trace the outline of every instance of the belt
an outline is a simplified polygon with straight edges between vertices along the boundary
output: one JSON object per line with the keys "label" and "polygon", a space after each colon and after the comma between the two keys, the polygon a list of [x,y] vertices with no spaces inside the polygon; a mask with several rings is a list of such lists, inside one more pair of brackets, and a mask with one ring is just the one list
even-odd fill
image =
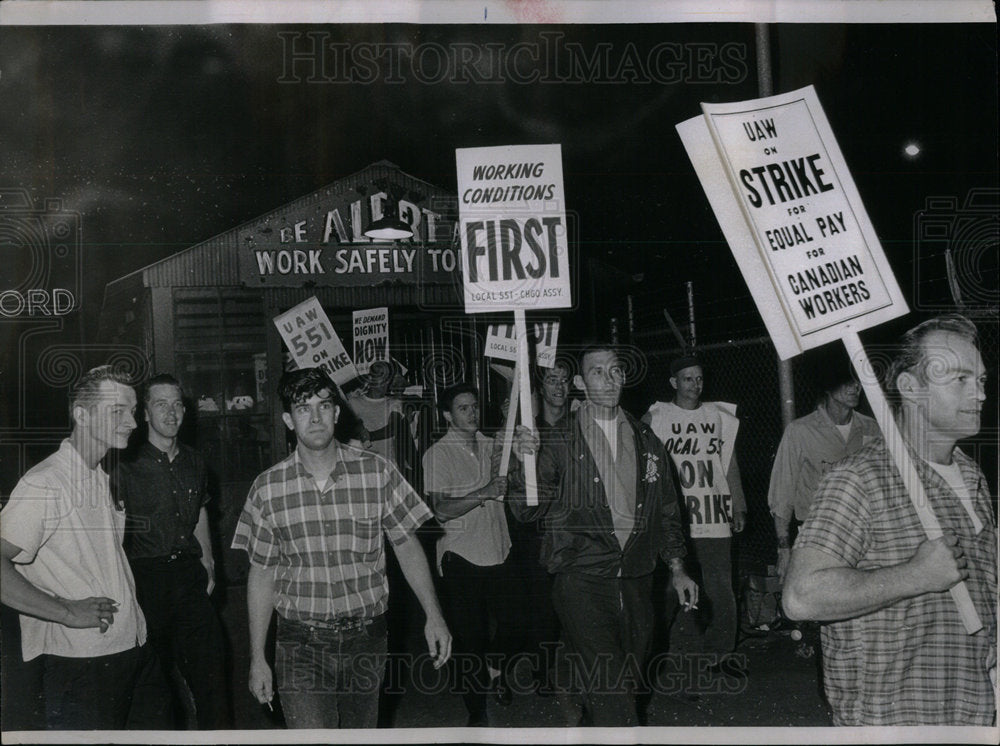
{"label": "belt", "polygon": [[131,562],[138,562],[159,563],[168,564],[178,560],[189,559],[199,559],[196,555],[186,552],[181,552],[177,551],[167,555],[152,557],[146,557],[132,558]]}
{"label": "belt", "polygon": [[341,617],[328,621],[323,621],[313,620],[298,622],[307,626],[319,629],[341,632],[349,632],[358,631],[372,624],[381,619],[383,615],[373,617]]}

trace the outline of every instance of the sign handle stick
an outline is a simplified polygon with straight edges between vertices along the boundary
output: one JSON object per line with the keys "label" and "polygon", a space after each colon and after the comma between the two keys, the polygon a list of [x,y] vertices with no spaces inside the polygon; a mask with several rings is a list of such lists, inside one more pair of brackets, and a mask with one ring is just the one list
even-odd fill
{"label": "sign handle stick", "polygon": [[[533,419],[530,388],[530,370],[528,364],[528,342],[526,330],[525,313],[523,309],[515,309],[514,314],[517,349],[517,360],[516,371],[520,394],[520,403],[521,423],[532,429]],[[534,454],[525,453],[523,457],[526,498],[527,506],[537,506],[538,501],[535,458]]]}
{"label": "sign handle stick", "polygon": [[[890,410],[881,387],[878,382],[857,332],[848,330],[844,332],[842,339],[860,380],[893,459],[926,534],[929,539],[939,538],[943,532],[935,514],[929,505],[925,490]],[[973,634],[984,627],[976,611],[964,580],[952,587],[950,591],[968,634]]]}
{"label": "sign handle stick", "polygon": [[498,476],[506,476],[508,472],[512,446],[512,442],[516,421],[517,410],[519,398],[519,386],[518,386],[520,366],[515,364],[506,416],[504,437],[501,460]]}

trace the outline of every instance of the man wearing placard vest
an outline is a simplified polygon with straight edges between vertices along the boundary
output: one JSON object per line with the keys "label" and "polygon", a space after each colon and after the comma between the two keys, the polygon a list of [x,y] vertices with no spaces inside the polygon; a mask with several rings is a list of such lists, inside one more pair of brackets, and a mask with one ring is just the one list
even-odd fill
{"label": "man wearing placard vest", "polygon": [[[783,593],[784,610],[793,619],[823,620],[824,687],[836,725],[992,725],[995,721],[996,650],[997,539],[988,485],[980,468],[956,446],[956,441],[979,433],[986,378],[975,326],[962,316],[951,314],[926,321],[906,333],[886,376],[887,398],[896,411],[898,425],[929,503],[944,533],[929,541],[884,440],[879,439],[840,462],[821,480],[793,551]],[[949,589],[963,580],[984,628],[968,635]]]}
{"label": "man wearing placard vest", "polygon": [[[640,724],[636,701],[637,686],[641,686],[653,628],[652,577],[658,555],[670,564],[674,588],[688,609],[698,603],[698,587],[684,571],[685,549],[676,496],[664,450],[650,429],[619,407],[625,376],[615,347],[597,344],[585,347],[580,354],[580,370],[573,383],[586,392],[586,401],[571,417],[566,428],[543,432],[540,440],[521,425],[515,438],[508,499],[514,516],[523,521],[544,520],[542,559],[554,576],[553,603],[571,649],[570,654],[592,726],[632,726]],[[538,506],[528,506],[520,455],[537,449]]]}
{"label": "man wearing placard vest", "polygon": [[677,470],[686,511],[695,563],[700,567],[703,592],[699,613],[704,629],[700,642],[703,651],[716,657],[709,670],[714,674],[728,673],[738,677],[747,676],[744,658],[730,655],[735,647],[737,627],[737,610],[732,581],[732,533],[742,531],[745,525],[746,507],[734,448],[739,422],[735,415],[736,405],[720,402],[702,402],[703,369],[697,357],[686,355],[672,361],[670,383],[676,392],[674,402],[655,402],[643,418],[663,443]]}

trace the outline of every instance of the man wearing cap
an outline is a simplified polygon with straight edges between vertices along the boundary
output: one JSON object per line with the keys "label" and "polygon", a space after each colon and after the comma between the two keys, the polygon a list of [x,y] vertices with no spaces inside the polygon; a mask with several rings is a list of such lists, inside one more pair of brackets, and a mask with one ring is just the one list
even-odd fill
{"label": "man wearing cap", "polygon": [[861,385],[853,375],[845,359],[831,360],[824,356],[816,372],[821,391],[821,398],[814,412],[792,421],[784,431],[773,464],[768,495],[768,504],[772,514],[778,543],[778,575],[783,581],[790,555],[791,531],[807,519],[815,490],[821,478],[832,465],[866,445],[880,434],[877,423],[870,417],[855,411],[860,399]]}
{"label": "man wearing cap", "polygon": [[669,382],[676,392],[673,402],[655,402],[644,417],[673,460],[679,479],[689,527],[694,561],[700,568],[703,586],[700,619],[704,627],[700,642],[703,651],[716,657],[710,671],[746,677],[746,667],[743,657],[730,656],[736,644],[737,610],[732,581],[731,537],[745,528],[746,507],[734,447],[739,423],[735,405],[722,402],[702,402],[703,368],[697,357],[687,354],[671,362]]}
{"label": "man wearing cap", "polygon": [[[698,604],[698,588],[684,570],[685,545],[679,520],[676,495],[663,447],[648,427],[624,411],[619,405],[625,379],[616,348],[606,344],[585,345],[579,356],[580,370],[573,383],[586,393],[586,401],[571,417],[566,428],[542,433],[541,442],[522,425],[516,432],[511,469],[510,506],[519,521],[544,520],[542,559],[554,576],[553,602],[565,636],[592,726],[629,726],[641,724],[636,698],[637,687],[642,684],[653,629],[652,578],[658,556],[670,564],[674,589],[687,608]],[[537,448],[538,506],[528,505],[520,456]]]}

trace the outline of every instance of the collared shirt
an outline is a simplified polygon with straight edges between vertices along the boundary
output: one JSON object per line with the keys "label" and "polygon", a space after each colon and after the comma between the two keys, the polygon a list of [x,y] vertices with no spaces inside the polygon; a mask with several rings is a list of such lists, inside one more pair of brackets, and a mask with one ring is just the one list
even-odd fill
{"label": "collared shirt", "polygon": [[[492,478],[493,439],[477,431],[475,435],[477,446],[475,454],[459,436],[450,429],[423,455],[424,489],[426,493],[438,493],[450,497],[464,496],[487,485]],[[437,542],[437,564],[440,571],[442,557],[446,551],[454,552],[472,564],[483,566],[501,565],[508,555],[511,544],[502,501],[487,500],[458,518],[442,522],[444,534]]]}
{"label": "collared shirt", "polygon": [[121,463],[111,479],[117,500],[125,506],[127,518],[125,547],[130,559],[162,557],[178,552],[200,557],[202,553],[201,547],[194,535],[201,508],[209,501],[206,464],[197,452],[183,444],[178,444],[178,451],[172,462],[166,453],[147,441],[139,447],[135,460]]}
{"label": "collared shirt", "polygon": [[254,566],[275,568],[277,611],[286,618],[303,622],[328,622],[341,617],[373,617],[386,612],[388,589],[386,578],[383,532],[393,545],[399,545],[432,514],[392,463],[375,454],[340,444],[337,461],[325,486],[321,488],[302,462],[297,450],[255,479],[236,529],[231,548],[246,550]]}
{"label": "collared shirt", "polygon": [[[918,475],[926,489],[927,501],[945,531],[955,532],[968,563],[967,588],[985,628],[972,635],[967,634],[950,592],[927,593],[852,619],[827,624],[823,626],[824,687],[838,725],[991,725],[995,714],[994,693],[987,670],[996,664],[997,539],[986,481],[977,465],[956,448],[953,452],[983,528],[978,532],[956,495],[929,465],[913,455]],[[865,570],[898,565],[909,560],[926,536],[884,442],[880,439],[835,465],[819,484],[808,520],[799,533],[795,549],[806,547],[831,555],[848,567]]]}
{"label": "collared shirt", "polygon": [[[628,421],[619,409],[613,421],[598,420],[591,405],[586,403],[580,407],[578,415],[582,432],[595,462],[603,482],[616,536],[623,548],[635,524],[636,483],[635,441]],[[606,437],[613,432],[613,439]]]}
{"label": "collared shirt", "polygon": [[617,538],[604,484],[583,434],[577,413],[570,417],[565,427],[541,431],[541,444],[537,457],[538,506],[528,506],[525,499],[523,467],[519,458],[511,461],[511,483],[507,499],[513,514],[520,521],[543,519],[542,561],[551,573],[579,573],[604,577],[641,577],[653,572],[658,554],[665,560],[684,557],[686,552],[679,516],[679,508],[668,458],[661,443],[647,425],[624,413],[635,441],[636,481],[635,519],[631,535],[623,548]]}
{"label": "collared shirt", "polygon": [[768,504],[772,514],[784,519],[796,518],[801,521],[807,519],[814,492],[821,478],[834,464],[880,436],[878,425],[873,419],[857,412],[852,413],[849,435],[846,442],[823,407],[819,406],[813,412],[790,423],[783,434],[773,464],[768,495]]}
{"label": "collared shirt", "polygon": [[122,547],[125,513],[115,508],[109,489],[108,476],[100,466],[91,470],[67,438],[56,452],[28,471],[16,485],[0,516],[0,537],[22,550],[13,560],[17,571],[36,587],[57,597],[73,600],[107,596],[119,604],[113,623],[104,634],[97,628],[78,629],[20,614],[23,659],[29,660],[43,654],[71,657],[96,657],[126,651],[146,641],[146,623],[136,600],[134,580]]}

